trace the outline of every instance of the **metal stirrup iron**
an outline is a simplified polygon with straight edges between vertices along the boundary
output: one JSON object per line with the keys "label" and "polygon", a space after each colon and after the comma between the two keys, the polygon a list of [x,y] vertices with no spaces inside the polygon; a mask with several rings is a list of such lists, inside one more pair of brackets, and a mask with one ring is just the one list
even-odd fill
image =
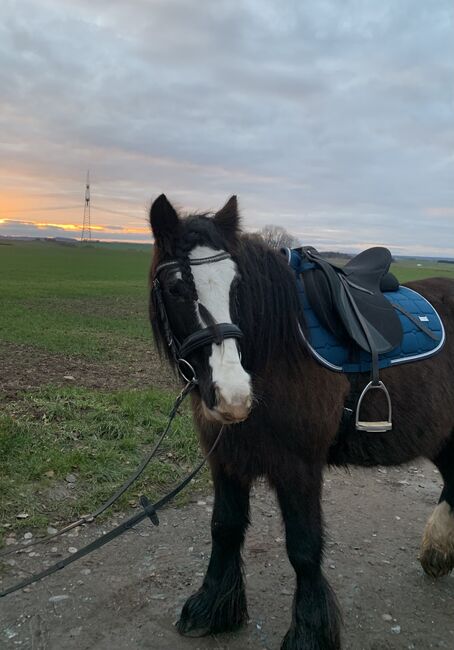
{"label": "metal stirrup iron", "polygon": [[[389,393],[383,382],[380,379],[378,382],[370,381],[363,390],[359,398],[356,409],[356,417],[355,422],[356,430],[361,431],[380,433],[392,430],[393,426],[392,421],[392,407]],[[360,413],[362,402],[366,394],[374,389],[382,391],[386,396],[388,408],[388,416],[387,420],[379,421],[366,421],[360,420]]]}

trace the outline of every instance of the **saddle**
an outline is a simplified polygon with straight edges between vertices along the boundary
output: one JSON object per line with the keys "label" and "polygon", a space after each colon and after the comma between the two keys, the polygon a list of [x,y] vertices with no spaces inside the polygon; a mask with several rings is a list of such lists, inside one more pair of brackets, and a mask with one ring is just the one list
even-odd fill
{"label": "saddle", "polygon": [[[362,392],[357,402],[355,423],[358,430],[373,432],[384,432],[392,429],[392,407],[388,390],[379,377],[379,369],[383,366],[383,356],[393,350],[399,350],[404,336],[402,321],[410,321],[415,329],[434,340],[438,338],[436,334],[423,324],[421,320],[403,307],[400,294],[403,289],[389,269],[392,259],[390,251],[386,248],[376,247],[365,250],[341,267],[324,258],[311,246],[295,249],[282,249],[296,275],[304,313],[308,313],[304,307],[308,308],[320,326],[333,341],[337,341],[345,348],[356,350],[361,356],[365,351],[370,360],[371,379]],[[363,421],[360,417],[361,407],[365,394],[374,389],[384,392],[387,402],[387,416],[381,421]],[[392,292],[396,292],[396,299],[391,299]],[[319,360],[320,356],[311,348]]]}
{"label": "saddle", "polygon": [[[320,320],[339,339],[351,338],[362,349],[371,353],[382,354],[398,346],[402,340],[403,332],[400,321],[392,305],[383,295],[383,291],[398,290],[398,280],[388,271],[393,257],[388,249],[380,247],[371,248],[357,255],[343,267],[338,266],[321,257],[314,248],[309,247],[301,249],[303,260],[303,277],[309,301]],[[304,258],[313,265],[304,267]]]}

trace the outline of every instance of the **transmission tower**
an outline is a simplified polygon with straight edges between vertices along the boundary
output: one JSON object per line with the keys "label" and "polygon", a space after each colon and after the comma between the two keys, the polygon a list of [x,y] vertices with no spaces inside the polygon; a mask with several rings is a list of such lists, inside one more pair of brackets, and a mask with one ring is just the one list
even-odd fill
{"label": "transmission tower", "polygon": [[91,242],[91,224],[90,201],[90,192],[89,169],[87,172],[85,191],[85,197],[83,217],[83,223],[81,239],[82,242]]}

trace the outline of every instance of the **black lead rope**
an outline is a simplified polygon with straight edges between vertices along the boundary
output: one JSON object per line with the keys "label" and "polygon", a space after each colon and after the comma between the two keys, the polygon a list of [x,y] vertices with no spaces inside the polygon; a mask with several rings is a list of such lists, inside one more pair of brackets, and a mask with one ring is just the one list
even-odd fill
{"label": "black lead rope", "polygon": [[16,548],[0,553],[0,560],[4,557],[14,554],[20,553],[34,546],[45,544],[54,539],[84,524],[91,524],[103,513],[115,503],[129,488],[140,476],[155,456],[168,432],[181,404],[194,387],[197,382],[193,379],[183,388],[176,400],[169,415],[169,419],[166,427],[152,450],[143,460],[137,469],[118,489],[113,495],[93,512],[89,515],[85,515],[56,532],[35,541],[24,547]]}
{"label": "black lead rope", "polygon": [[224,430],[223,424],[211,448],[202,460],[190,474],[178,485],[169,493],[152,505],[145,496],[140,497],[140,501],[143,511],[134,515],[110,531],[85,546],[75,553],[63,559],[44,570],[25,579],[1,592],[0,593],[0,598],[4,597],[40,580],[62,569],[105,545],[129,530],[148,517],[154,525],[160,525],[156,512],[173,499],[176,495],[180,493],[200,471],[204,466],[209,458],[215,450],[220,440]]}

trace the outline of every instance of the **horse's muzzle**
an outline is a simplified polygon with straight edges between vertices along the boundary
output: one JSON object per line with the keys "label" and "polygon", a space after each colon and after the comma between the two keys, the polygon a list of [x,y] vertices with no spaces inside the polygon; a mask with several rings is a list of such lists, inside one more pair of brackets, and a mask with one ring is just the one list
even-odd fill
{"label": "horse's muzzle", "polygon": [[204,414],[207,419],[225,424],[232,424],[241,422],[247,419],[251,411],[252,405],[252,398],[249,396],[242,400],[234,403],[229,403],[221,397],[219,397],[216,405],[210,409],[203,403],[203,410]]}

